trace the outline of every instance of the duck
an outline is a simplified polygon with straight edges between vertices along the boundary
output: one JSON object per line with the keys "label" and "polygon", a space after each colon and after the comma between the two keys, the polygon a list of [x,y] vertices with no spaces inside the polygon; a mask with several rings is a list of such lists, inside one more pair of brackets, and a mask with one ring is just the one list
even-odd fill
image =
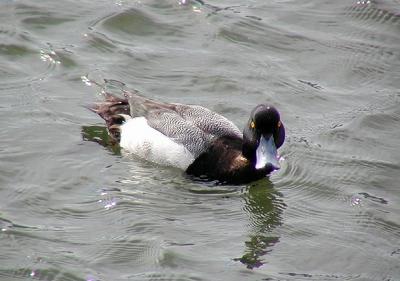
{"label": "duck", "polygon": [[223,116],[200,105],[191,105],[158,101],[145,97],[136,90],[124,90],[122,95],[103,93],[104,99],[86,107],[100,116],[105,122],[109,134],[112,140],[118,143],[122,150],[135,155],[148,161],[162,165],[175,167],[184,170],[186,174],[195,178],[216,181],[220,183],[239,184],[247,183],[267,177],[271,172],[280,169],[279,157],[277,151],[283,144],[285,139],[285,128],[278,111],[274,106],[267,104],[257,104],[250,113],[250,117],[242,132],[238,128],[235,124]]}

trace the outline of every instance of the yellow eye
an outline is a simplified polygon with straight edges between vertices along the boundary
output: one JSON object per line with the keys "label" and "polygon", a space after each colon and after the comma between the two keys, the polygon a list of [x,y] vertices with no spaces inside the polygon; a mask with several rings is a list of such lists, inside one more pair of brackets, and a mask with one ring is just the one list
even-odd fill
{"label": "yellow eye", "polygon": [[282,124],[280,120],[277,125],[278,128],[280,128]]}
{"label": "yellow eye", "polygon": [[253,130],[255,128],[255,124],[253,120],[250,125]]}

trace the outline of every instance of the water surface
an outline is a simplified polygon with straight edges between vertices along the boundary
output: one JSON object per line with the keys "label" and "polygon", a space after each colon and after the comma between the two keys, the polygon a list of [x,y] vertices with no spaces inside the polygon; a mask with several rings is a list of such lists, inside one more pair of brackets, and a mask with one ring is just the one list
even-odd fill
{"label": "water surface", "polygon": [[[0,208],[0,280],[400,280],[400,274],[400,48],[400,2],[396,0],[359,1],[263,1],[259,0],[183,1],[172,0],[158,1],[17,1],[7,0],[0,3]],[[224,115],[242,128],[250,111],[257,103],[273,103],[281,112],[289,137],[280,152],[284,158],[281,169],[269,178],[243,186],[214,186],[193,181],[178,170],[155,165],[136,158],[122,155],[117,146],[109,144],[102,120],[82,106],[101,99],[101,89],[95,85],[87,86],[82,76],[99,81],[106,90],[117,91],[124,87],[137,89],[148,97],[168,101],[203,105]]]}

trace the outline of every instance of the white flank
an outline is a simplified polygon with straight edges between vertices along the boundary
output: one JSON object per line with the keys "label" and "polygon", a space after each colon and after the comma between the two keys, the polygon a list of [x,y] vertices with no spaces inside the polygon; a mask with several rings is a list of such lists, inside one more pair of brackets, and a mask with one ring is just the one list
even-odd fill
{"label": "white flank", "polygon": [[175,142],[163,134],[149,126],[145,117],[138,117],[127,120],[121,127],[121,138],[120,145],[123,149],[140,157],[146,160],[163,165],[172,166],[186,170],[189,165],[194,161],[193,155],[181,144]]}

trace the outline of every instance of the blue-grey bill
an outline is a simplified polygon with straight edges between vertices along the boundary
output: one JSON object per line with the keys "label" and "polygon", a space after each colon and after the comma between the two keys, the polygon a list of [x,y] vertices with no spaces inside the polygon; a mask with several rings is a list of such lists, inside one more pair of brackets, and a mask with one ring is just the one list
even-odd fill
{"label": "blue-grey bill", "polygon": [[280,167],[279,160],[277,154],[277,150],[273,136],[271,134],[271,137],[267,139],[266,140],[262,134],[260,141],[256,151],[256,163],[255,168],[258,169],[264,168],[270,162],[275,169],[279,169]]}

